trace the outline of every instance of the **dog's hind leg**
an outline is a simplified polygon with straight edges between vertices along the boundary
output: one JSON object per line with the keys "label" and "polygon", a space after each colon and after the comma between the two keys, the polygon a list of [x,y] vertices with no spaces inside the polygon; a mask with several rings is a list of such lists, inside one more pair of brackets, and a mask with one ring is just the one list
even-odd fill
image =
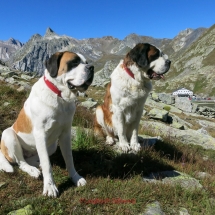
{"label": "dog's hind leg", "polygon": [[96,118],[94,124],[94,129],[95,133],[97,136],[101,136],[106,137],[106,144],[111,145],[115,144],[115,141],[113,133],[113,128],[110,127],[112,126],[108,126],[105,121],[104,118],[104,114],[103,110],[101,106],[98,106],[96,110]]}
{"label": "dog's hind leg", "polygon": [[38,178],[40,174],[40,171],[35,167],[29,165],[26,161],[23,156],[23,151],[19,141],[17,137],[17,135],[11,127],[3,131],[2,135],[1,146],[4,150],[1,149],[2,153],[7,159],[9,161],[12,163],[16,163],[18,164],[20,169],[28,174],[33,177]]}

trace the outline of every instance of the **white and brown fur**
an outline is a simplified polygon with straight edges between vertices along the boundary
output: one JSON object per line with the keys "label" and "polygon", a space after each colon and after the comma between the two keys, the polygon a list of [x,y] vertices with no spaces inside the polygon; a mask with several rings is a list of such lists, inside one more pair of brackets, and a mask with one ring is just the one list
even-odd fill
{"label": "white and brown fur", "polygon": [[48,196],[57,197],[58,191],[54,182],[49,156],[55,152],[57,147],[58,142],[66,164],[66,167],[73,182],[78,186],[87,184],[85,179],[77,173],[74,166],[71,145],[71,126],[76,107],[75,103],[76,97],[76,93],[78,90],[82,91],[86,90],[93,80],[94,70],[92,65],[87,64],[86,60],[82,55],[70,52],[58,52],[51,56],[46,62],[45,77],[61,91],[61,97],[48,88],[42,76],[33,86],[29,96],[25,102],[23,107],[19,114],[17,119],[13,125],[3,131],[0,146],[0,171],[10,172],[14,171],[12,163],[17,163],[20,169],[36,179],[40,176],[40,171],[37,167],[41,166],[44,185],[43,190],[43,194]]}
{"label": "white and brown fur", "polygon": [[[119,146],[124,152],[128,152],[130,149],[136,151],[140,150],[141,146],[138,142],[138,131],[140,119],[142,114],[145,102],[149,93],[152,89],[151,79],[158,79],[163,78],[163,74],[169,70],[171,62],[168,60],[168,56],[163,54],[160,50],[153,45],[145,43],[140,43],[133,48],[118,65],[111,74],[111,81],[107,87],[103,105],[97,106],[94,127],[95,132],[98,136],[102,136],[106,138],[106,143],[111,145],[119,141]],[[129,69],[134,74],[134,79],[126,72],[125,68]]]}

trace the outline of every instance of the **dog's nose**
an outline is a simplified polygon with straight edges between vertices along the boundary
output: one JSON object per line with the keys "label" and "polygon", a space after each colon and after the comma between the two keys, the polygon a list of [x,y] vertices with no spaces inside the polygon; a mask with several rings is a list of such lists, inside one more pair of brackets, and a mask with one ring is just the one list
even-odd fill
{"label": "dog's nose", "polygon": [[92,73],[94,70],[94,66],[92,65],[88,65],[90,64],[86,65],[86,69],[91,71]]}
{"label": "dog's nose", "polygon": [[171,63],[171,61],[167,59],[165,63],[166,65],[170,65]]}

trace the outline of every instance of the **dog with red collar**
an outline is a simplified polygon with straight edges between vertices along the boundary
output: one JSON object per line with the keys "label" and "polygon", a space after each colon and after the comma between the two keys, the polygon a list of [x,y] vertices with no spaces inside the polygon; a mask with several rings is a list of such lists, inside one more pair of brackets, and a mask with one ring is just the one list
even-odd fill
{"label": "dog with red collar", "polygon": [[163,78],[165,73],[169,70],[171,62],[165,54],[159,49],[153,45],[146,43],[139,43],[134,48],[129,51],[125,57],[114,70],[111,75],[111,81],[107,87],[103,105],[97,106],[94,127],[95,133],[99,136],[106,138],[106,143],[112,145],[119,141],[119,146],[124,152],[128,152],[130,150],[139,151],[141,147],[138,141],[138,132],[139,124],[142,114],[145,102],[149,93],[152,89],[152,85],[151,80],[155,80]]}
{"label": "dog with red collar", "polygon": [[19,114],[17,119],[12,126],[3,131],[0,146],[0,171],[13,172],[13,168],[12,163],[17,163],[20,169],[36,179],[41,173],[38,167],[41,166],[43,177],[43,194],[53,197],[58,196],[58,190],[54,182],[49,156],[55,152],[58,142],[65,161],[66,167],[73,182],[78,186],[82,186],[86,184],[85,179],[77,173],[74,166],[71,145],[71,130],[72,122],[76,107],[75,103],[77,91],[85,91],[93,81],[94,71],[94,67],[88,64],[83,55],[70,52],[57,52],[50,57],[45,63],[46,69],[43,76],[34,84],[28,98],[25,102],[23,107]]}

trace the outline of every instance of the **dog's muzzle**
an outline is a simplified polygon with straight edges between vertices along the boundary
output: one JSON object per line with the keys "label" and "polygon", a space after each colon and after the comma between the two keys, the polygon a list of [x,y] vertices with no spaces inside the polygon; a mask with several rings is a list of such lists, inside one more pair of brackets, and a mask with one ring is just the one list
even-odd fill
{"label": "dog's muzzle", "polygon": [[92,83],[94,76],[94,66],[92,65],[87,64],[85,68],[86,76],[85,80],[83,84],[78,86],[73,85],[70,81],[67,82],[68,88],[71,90],[73,90],[86,91],[88,88]]}
{"label": "dog's muzzle", "polygon": [[165,71],[162,72],[162,74],[159,74],[154,71],[153,72],[153,68],[150,68],[147,73],[149,78],[154,80],[158,80],[162,78],[163,80],[164,78],[164,74],[167,73],[170,68],[171,62],[171,61],[167,59],[165,62]]}

